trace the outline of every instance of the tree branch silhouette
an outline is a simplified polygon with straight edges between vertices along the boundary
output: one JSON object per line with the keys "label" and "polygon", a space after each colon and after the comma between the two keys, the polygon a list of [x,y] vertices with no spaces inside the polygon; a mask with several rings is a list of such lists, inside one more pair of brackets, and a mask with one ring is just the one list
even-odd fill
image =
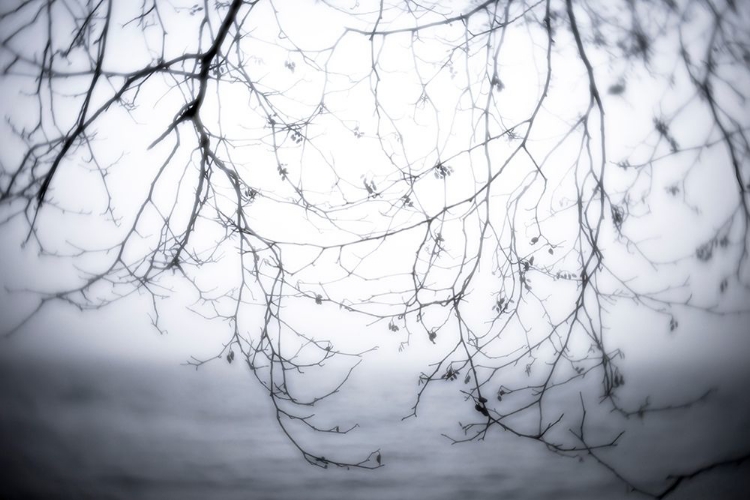
{"label": "tree branch silhouette", "polygon": [[[637,491],[662,499],[690,478],[724,464],[720,461],[668,479],[663,491],[648,491],[618,472],[597,451],[615,446],[621,435],[590,443],[585,431],[586,404],[608,405],[619,418],[684,408],[692,402],[629,407],[618,398],[626,379],[619,362],[624,354],[608,336],[611,306],[627,301],[665,317],[665,330],[677,330],[682,310],[722,315],[748,312],[720,304],[729,286],[748,291],[750,196],[747,96],[750,80],[750,9],[747,4],[715,0],[598,2],[583,0],[420,2],[405,0],[315,4],[326,25],[301,27],[292,20],[291,6],[273,0],[205,2],[182,6],[158,0],[140,2],[26,0],[0,13],[2,85],[23,90],[26,109],[8,112],[6,132],[19,146],[0,164],[0,208],[6,228],[19,221],[27,231],[24,244],[75,266],[79,279],[66,288],[37,292],[38,303],[5,334],[20,332],[48,304],[62,301],[82,310],[97,309],[128,297],[147,296],[155,329],[165,332],[164,300],[178,294],[190,294],[190,312],[215,323],[225,335],[214,357],[187,361],[197,368],[214,359],[242,360],[271,397],[279,426],[309,464],[373,469],[383,466],[379,449],[353,460],[328,457],[303,445],[298,432],[349,433],[357,424],[329,427],[311,408],[336,396],[376,342],[365,348],[341,348],[304,318],[325,310],[331,323],[359,318],[399,339],[401,349],[433,349],[435,362],[421,376],[410,416],[416,416],[423,397],[435,383],[465,382],[460,390],[476,416],[452,442],[484,440],[493,428],[535,441],[560,454],[595,458]],[[704,208],[686,188],[706,157],[719,162],[715,174],[733,185],[731,208],[698,245],[661,259],[638,224],[661,201],[654,172],[674,171],[665,192],[697,212]],[[642,265],[655,275],[681,262],[696,265],[718,258],[732,265],[711,301],[696,296],[688,278],[657,286],[631,271]],[[112,232],[53,242],[55,230],[64,235],[78,204],[110,222]],[[581,392],[581,413],[564,414],[551,397],[596,378],[599,387]],[[130,193],[121,192],[129,174],[118,174],[135,150],[149,158]],[[309,393],[300,381],[329,367],[340,376],[332,387]],[[81,164],[99,176],[99,191],[77,191]],[[656,103],[627,89],[662,84],[665,97]],[[613,120],[627,118],[623,103],[646,111],[623,131]],[[705,121],[691,129],[685,122],[688,110]]]}

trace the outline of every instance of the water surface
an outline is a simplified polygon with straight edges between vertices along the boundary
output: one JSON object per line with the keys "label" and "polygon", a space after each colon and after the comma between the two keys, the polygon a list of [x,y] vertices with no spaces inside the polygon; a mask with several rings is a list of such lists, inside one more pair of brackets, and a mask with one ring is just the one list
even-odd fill
{"label": "water surface", "polygon": [[[56,361],[52,358],[5,358],[0,363],[0,437],[3,498],[198,499],[476,499],[634,499],[642,496],[627,493],[625,486],[596,463],[557,456],[538,444],[494,432],[483,442],[453,445],[440,434],[461,435],[455,419],[472,415],[470,409],[456,408],[455,387],[437,388],[421,408],[418,418],[401,421],[410,406],[416,385],[411,374],[392,373],[376,378],[363,372],[332,409],[341,424],[359,422],[362,426],[346,436],[333,436],[315,444],[347,457],[360,458],[375,449],[381,449],[386,466],[375,471],[324,469],[308,466],[277,427],[269,401],[242,365],[215,365],[199,371],[167,363],[100,360]],[[659,486],[667,470],[687,470],[705,458],[722,457],[747,450],[750,436],[748,402],[741,387],[734,392],[725,390],[706,404],[685,412],[630,422],[627,437],[617,451],[620,465],[644,486]],[[750,489],[750,464],[709,473],[679,489],[674,499],[745,498]],[[607,422],[594,425],[606,433]]]}

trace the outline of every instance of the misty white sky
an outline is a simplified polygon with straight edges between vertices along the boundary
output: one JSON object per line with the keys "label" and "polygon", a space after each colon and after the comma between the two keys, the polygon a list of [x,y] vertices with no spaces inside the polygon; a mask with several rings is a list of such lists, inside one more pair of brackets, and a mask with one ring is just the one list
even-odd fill
{"label": "misty white sky", "polygon": [[[412,195],[427,214],[472,194],[488,171],[482,152],[461,155],[478,115],[468,105],[482,97],[482,75],[485,56],[480,49],[446,67],[447,40],[460,39],[463,26],[447,26],[436,36],[413,42],[407,33],[371,44],[367,37],[343,29],[372,23],[375,3],[358,2],[361,20],[313,1],[275,4],[279,17],[273,17],[270,2],[260,2],[248,22],[247,71],[261,89],[281,91],[272,102],[291,116],[306,116],[324,99],[330,114],[311,125],[301,146],[286,138],[278,159],[288,167],[290,184],[279,178],[262,104],[240,84],[212,85],[204,116],[235,142],[230,159],[263,196],[246,213],[259,234],[282,241],[343,242],[354,233],[408,225],[420,219],[422,212],[392,208],[400,196],[398,167],[408,164],[414,173],[424,173],[445,158],[454,171],[446,180],[425,176]],[[617,242],[611,225],[604,229],[605,262],[624,279],[647,291],[690,283],[671,297],[695,297],[696,303],[726,311],[747,308],[749,293],[733,280],[722,294],[718,284],[732,273],[737,247],[708,262],[695,262],[695,251],[726,219],[737,203],[736,187],[727,171],[727,154],[719,147],[658,160],[646,174],[636,176],[613,165],[627,156],[632,164],[649,160],[658,139],[652,121],[655,116],[671,112],[693,93],[681,71],[674,85],[659,76],[674,67],[674,39],[658,46],[650,65],[655,77],[627,62],[611,61],[603,51],[590,54],[602,89],[619,82],[627,83],[624,95],[605,95],[609,190],[618,194],[633,182],[632,194],[648,194],[648,201],[626,221],[625,231],[659,267]],[[53,304],[3,345],[3,351],[71,357],[157,358],[172,362],[210,356],[228,340],[226,324],[207,321],[185,309],[195,300],[182,282],[166,279],[174,288],[173,299],[160,301],[168,335],[160,336],[150,324],[150,297],[136,295],[97,311],[81,312],[64,304]],[[743,363],[750,350],[747,315],[718,316],[675,308],[681,327],[669,333],[669,315],[655,314],[626,300],[606,307],[611,346],[623,347],[634,364],[681,365],[698,362],[717,367]],[[148,146],[164,131],[186,98],[166,76],[145,85],[131,114],[112,108],[96,126],[95,152],[101,165],[115,163],[110,172],[114,213],[128,223],[143,198],[153,174],[175,145],[172,135],[149,151]],[[53,200],[82,215],[43,210],[39,225],[41,236],[50,247],[65,253],[80,247],[99,250],[123,234],[101,215],[106,205],[99,176],[83,151],[66,160],[53,184]],[[99,253],[79,259],[39,256],[35,244],[21,246],[28,227],[18,217],[0,228],[0,281],[4,286],[0,309],[4,328],[13,324],[35,305],[35,293],[10,291],[24,289],[54,290],[75,283],[82,271],[95,272],[108,258]],[[369,319],[348,317],[332,305],[291,300],[289,317],[319,338],[330,338],[356,349],[380,345],[371,362],[412,365],[416,373],[447,349],[415,335],[405,353],[397,352],[404,333],[389,332],[384,321],[368,327]],[[542,93],[545,52],[539,27],[522,25],[508,30],[499,57],[503,91],[496,93],[496,132],[526,117]],[[552,85],[528,148],[541,158],[557,144],[588,101],[588,85],[569,32],[557,33]],[[384,291],[397,295],[410,268],[404,258],[424,235],[418,232],[347,250],[342,258],[366,276],[400,273],[375,285],[354,281],[330,284],[325,290],[340,300]],[[556,188],[539,197],[547,237],[565,249],[576,220],[567,208],[575,195],[568,175],[580,145],[572,139],[559,148],[543,168]],[[127,71],[146,65],[162,42],[154,31],[121,25],[138,10],[138,2],[114,2],[114,25],[105,66],[112,71]],[[18,128],[31,126],[38,118],[31,73],[19,65],[18,74],[0,79],[0,113]],[[158,194],[166,209],[177,196],[176,222],[182,219],[195,187],[192,179],[175,189],[195,153],[186,129],[185,146],[178,150]],[[198,50],[196,31],[201,16],[189,16],[187,10],[167,16],[166,58]],[[715,133],[700,102],[692,98],[671,127],[686,149]],[[505,202],[534,176],[535,166],[519,154],[494,185],[498,222],[506,214]],[[469,307],[474,325],[489,323],[495,280],[486,266],[474,283]],[[311,295],[342,273],[331,251],[298,277]],[[63,130],[74,121],[77,100],[64,94],[78,90],[82,80],[74,77],[55,86],[58,126]],[[231,288],[238,277],[231,246],[223,246],[221,262],[200,276],[219,287]],[[345,222],[337,229],[320,217],[287,202],[294,193],[291,184],[304,188],[311,198]],[[476,239],[478,218],[463,228],[461,207],[444,227],[448,255],[460,255],[462,230]],[[0,158],[5,169],[14,169],[25,150],[4,120]],[[541,291],[551,311],[565,311],[571,297],[561,285],[550,282]],[[374,104],[370,53],[375,47],[382,62],[378,91],[380,122]],[[291,246],[286,250],[289,262],[301,266],[315,259],[316,251]],[[512,143],[499,140],[488,149],[496,168],[512,153]],[[15,50],[39,51],[33,30],[11,44]],[[386,193],[382,202],[369,203],[362,181],[375,183]],[[570,263],[539,248],[537,264],[564,267]],[[217,233],[207,225],[195,237],[195,246],[209,248]],[[250,306],[243,328],[257,331],[259,318]],[[160,222],[154,213],[144,218],[143,234],[157,229]],[[700,41],[706,27],[699,18],[687,32]],[[82,54],[71,56],[69,72],[88,64]],[[522,210],[517,227],[528,227],[524,239],[535,235]],[[413,22],[404,16],[384,24],[392,29]],[[148,237],[128,250],[135,255],[148,249]],[[102,84],[94,101],[106,99],[113,89]],[[62,14],[55,28],[64,39],[67,28]],[[430,80],[426,101],[419,81]],[[679,183],[680,195],[671,195],[666,188]],[[3,50],[0,60],[6,66],[12,55]],[[293,44],[310,50],[307,61]],[[521,205],[524,211],[533,205],[533,197]],[[529,322],[538,320],[531,305]],[[279,22],[287,38],[278,38]],[[327,77],[318,69],[327,64]]]}

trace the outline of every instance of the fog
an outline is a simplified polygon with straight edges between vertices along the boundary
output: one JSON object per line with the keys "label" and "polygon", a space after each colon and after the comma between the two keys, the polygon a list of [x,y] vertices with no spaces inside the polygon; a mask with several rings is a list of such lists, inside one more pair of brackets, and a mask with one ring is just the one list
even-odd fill
{"label": "fog", "polygon": [[745,498],[750,490],[750,247],[747,30],[750,8],[695,2],[476,2],[270,2],[58,2],[35,0],[0,7],[0,115],[0,366],[0,495],[4,498],[432,498],[646,498],[675,485],[668,498]]}

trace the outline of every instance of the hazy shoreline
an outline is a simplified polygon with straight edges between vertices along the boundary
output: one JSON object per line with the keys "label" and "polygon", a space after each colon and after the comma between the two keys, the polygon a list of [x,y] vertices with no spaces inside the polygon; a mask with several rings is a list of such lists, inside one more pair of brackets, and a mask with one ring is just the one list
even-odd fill
{"label": "hazy shoreline", "polygon": [[[68,498],[202,498],[313,498],[481,498],[637,498],[624,494],[624,487],[591,460],[583,464],[551,454],[538,445],[495,433],[484,442],[450,446],[439,434],[458,430],[439,391],[423,407],[419,417],[401,423],[399,410],[409,409],[411,385],[394,390],[393,381],[409,379],[393,372],[378,385],[365,377],[353,380],[360,387],[359,396],[340,400],[342,420],[364,416],[361,428],[334,446],[356,454],[379,446],[388,465],[379,471],[323,471],[306,465],[278,430],[266,398],[244,367],[219,364],[198,370],[152,361],[50,359],[46,356],[12,357],[0,355],[1,402],[0,433],[6,453],[1,466],[11,478],[5,480],[6,498],[29,498],[35,495]],[[685,413],[632,422],[631,433],[642,432],[654,452],[675,446],[704,455],[727,453],[748,447],[748,397],[742,398],[742,376],[705,404]],[[724,498],[739,498],[748,491],[747,466],[719,472],[687,486],[675,498],[701,498],[707,490]],[[655,455],[637,442],[623,444],[626,470],[648,474],[653,464],[642,463],[643,456]],[[665,430],[678,432],[674,437],[658,435]],[[694,436],[685,436],[684,429],[697,428]],[[388,401],[388,405],[373,406],[373,401]]]}

